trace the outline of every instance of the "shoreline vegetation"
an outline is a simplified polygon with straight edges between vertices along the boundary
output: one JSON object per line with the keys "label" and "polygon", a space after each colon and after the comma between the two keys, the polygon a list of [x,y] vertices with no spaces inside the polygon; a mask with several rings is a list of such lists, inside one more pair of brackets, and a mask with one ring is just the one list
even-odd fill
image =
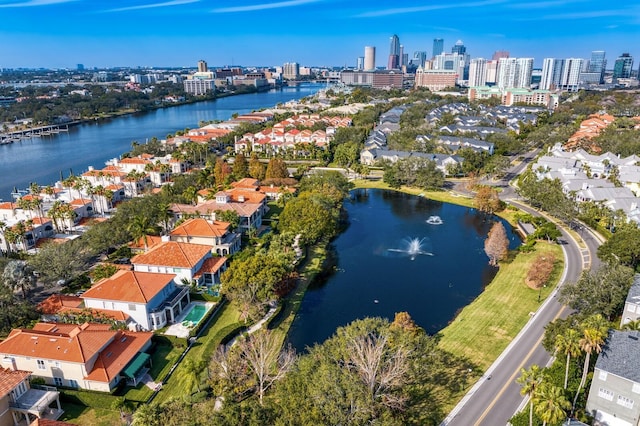
{"label": "shoreline vegetation", "polygon": [[[477,298],[461,309],[446,327],[437,333],[439,347],[459,357],[471,360],[479,367],[467,375],[468,383],[473,383],[482,375],[516,336],[556,287],[563,271],[565,259],[561,247],[556,244],[539,241],[532,252],[526,253],[511,252],[507,260],[501,261],[498,273]],[[474,208],[472,198],[448,191],[428,191],[404,186],[399,189],[392,189],[383,181],[356,180],[354,189],[364,188],[393,190],[438,201]],[[557,260],[547,285],[538,290],[527,287],[525,280],[528,272],[539,255],[553,255]],[[515,211],[506,209],[495,214],[515,225]],[[446,412],[450,411],[466,393],[466,389],[460,389],[459,394],[444,407]]]}

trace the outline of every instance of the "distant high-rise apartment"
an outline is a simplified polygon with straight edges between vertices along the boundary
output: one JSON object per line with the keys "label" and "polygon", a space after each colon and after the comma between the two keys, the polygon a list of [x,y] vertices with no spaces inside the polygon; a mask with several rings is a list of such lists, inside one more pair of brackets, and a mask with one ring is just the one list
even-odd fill
{"label": "distant high-rise apartment", "polygon": [[497,86],[502,89],[513,88],[529,88],[531,84],[531,77],[533,66],[533,58],[501,58],[498,63],[497,78]]}
{"label": "distant high-rise apartment", "polygon": [[458,40],[452,48],[451,51],[451,53],[457,53],[460,55],[462,55],[466,53],[466,48],[464,45],[462,40]]}
{"label": "distant high-rise apartment", "polygon": [[492,61],[487,61],[486,65],[485,82],[486,85],[495,85],[497,80],[497,78],[498,60],[490,60]]}
{"label": "distant high-rise apartment", "polygon": [[469,87],[485,86],[486,82],[487,60],[483,58],[475,58],[471,59],[469,67],[469,74],[468,83]]}
{"label": "distant high-rise apartment", "polygon": [[440,38],[435,38],[433,41],[433,57],[434,57],[443,53],[444,49],[444,40]]}
{"label": "distant high-rise apartment", "polygon": [[199,60],[197,66],[198,72],[208,72],[208,67],[207,62],[203,60]]}
{"label": "distant high-rise apartment", "polygon": [[499,51],[495,51],[492,57],[492,60],[497,61],[502,58],[509,58],[510,53],[508,52],[510,51],[500,50]]}
{"label": "distant high-rise apartment", "polygon": [[77,71],[84,71],[85,68],[83,64],[77,64]]}
{"label": "distant high-rise apartment", "polygon": [[390,51],[388,60],[387,69],[391,70],[392,69],[398,69],[400,66],[400,46],[399,37],[394,34],[390,39]]}
{"label": "distant high-rise apartment", "polygon": [[371,71],[375,70],[376,66],[375,64],[376,62],[376,48],[373,46],[365,46],[364,65],[364,70],[367,71]]}
{"label": "distant high-rise apartment", "polygon": [[545,58],[543,62],[543,66],[541,80],[539,87],[541,89],[548,90],[552,90],[559,89],[561,84],[561,79],[565,62],[563,59],[549,58]]}
{"label": "distant high-rise apartment", "polygon": [[633,57],[628,53],[624,53],[616,59],[614,66],[613,74],[613,78],[614,82],[620,78],[630,78],[633,65]]}
{"label": "distant high-rise apartment", "polygon": [[359,70],[364,70],[364,64],[365,60],[364,56],[359,56],[357,59],[357,64],[356,69]]}
{"label": "distant high-rise apartment", "polygon": [[299,64],[295,62],[290,62],[292,63],[287,63],[283,64],[283,78],[286,79],[290,80],[294,80],[298,79],[300,75],[299,68]]}
{"label": "distant high-rise apartment", "polygon": [[407,60],[405,60],[404,46],[401,43],[399,51],[399,63],[398,61],[399,68],[402,68],[402,66],[407,65]]}
{"label": "distant high-rise apartment", "polygon": [[606,52],[604,51],[592,51],[591,58],[589,63],[588,72],[591,73],[600,73],[600,78],[599,82],[601,85],[604,81],[604,76],[606,68],[606,64],[607,62],[605,58]]}
{"label": "distant high-rise apartment", "polygon": [[579,77],[581,72],[584,66],[584,59],[580,58],[569,58],[565,60],[565,61],[561,76],[560,85],[561,88],[570,91],[578,91]]}
{"label": "distant high-rise apartment", "polygon": [[442,53],[439,55],[435,56],[432,61],[433,69],[436,70],[448,70],[455,71],[458,76],[458,80],[466,79],[465,76],[465,71],[469,72],[468,71],[467,63],[468,59],[468,55],[465,54],[461,55],[457,53]]}

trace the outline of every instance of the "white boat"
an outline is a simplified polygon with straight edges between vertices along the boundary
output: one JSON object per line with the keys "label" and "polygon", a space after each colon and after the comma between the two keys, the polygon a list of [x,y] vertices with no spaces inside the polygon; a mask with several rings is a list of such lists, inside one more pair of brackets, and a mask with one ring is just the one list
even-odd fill
{"label": "white boat", "polygon": [[425,221],[429,224],[435,225],[439,225],[443,224],[443,220],[438,216],[431,216]]}

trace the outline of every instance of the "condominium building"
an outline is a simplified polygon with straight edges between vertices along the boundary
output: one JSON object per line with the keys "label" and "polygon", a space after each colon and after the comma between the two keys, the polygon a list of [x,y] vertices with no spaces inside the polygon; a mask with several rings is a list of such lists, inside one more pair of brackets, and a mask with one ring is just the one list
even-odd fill
{"label": "condominium building", "polygon": [[457,72],[452,70],[427,70],[420,68],[416,71],[415,82],[415,88],[425,87],[432,91],[442,90],[448,87],[454,87],[458,78]]}
{"label": "condominium building", "polygon": [[480,86],[485,86],[487,79],[487,60],[483,58],[475,58],[470,61],[469,72],[469,76],[468,83],[469,87]]}
{"label": "condominium building", "polygon": [[285,63],[283,66],[283,78],[286,79],[291,80],[295,80],[299,78],[300,74],[299,68],[299,64],[295,62],[290,62],[292,63]]}
{"label": "condominium building", "polygon": [[512,88],[529,88],[531,84],[531,77],[533,66],[533,58],[501,58],[498,63],[497,80],[497,84],[501,89]]}
{"label": "condominium building", "polygon": [[364,71],[371,71],[375,70],[376,66],[375,64],[376,62],[376,48],[373,46],[365,46],[364,59]]}

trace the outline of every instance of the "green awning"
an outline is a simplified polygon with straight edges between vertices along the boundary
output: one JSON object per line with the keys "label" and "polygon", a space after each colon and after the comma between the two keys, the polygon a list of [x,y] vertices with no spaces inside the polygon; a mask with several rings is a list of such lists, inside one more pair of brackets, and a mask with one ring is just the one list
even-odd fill
{"label": "green awning", "polygon": [[124,374],[130,378],[135,380],[136,375],[151,357],[148,353],[138,353],[124,370]]}

